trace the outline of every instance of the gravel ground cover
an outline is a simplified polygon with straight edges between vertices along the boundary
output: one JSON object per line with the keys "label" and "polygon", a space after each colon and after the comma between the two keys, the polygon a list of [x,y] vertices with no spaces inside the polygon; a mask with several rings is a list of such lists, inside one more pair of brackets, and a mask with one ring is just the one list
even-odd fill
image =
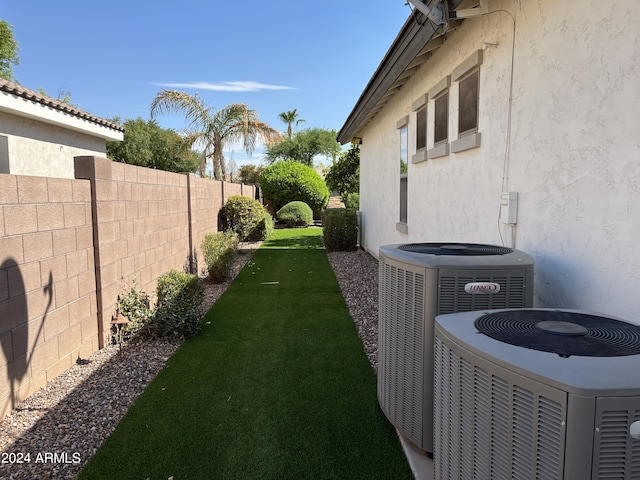
{"label": "gravel ground cover", "polygon": [[[81,360],[69,370],[52,381],[25,400],[0,423],[0,478],[13,479],[37,479],[44,478],[67,479],[74,478],[111,432],[134,401],[162,368],[167,360],[179,345],[160,341],[149,341],[120,348],[112,345],[93,354],[89,359]],[[378,261],[365,252],[329,252],[328,256],[348,307],[356,325],[369,361],[376,370],[377,335],[377,301]],[[203,311],[207,311],[225,290],[242,267],[248,262],[259,243],[241,244],[241,253],[235,265],[232,277],[223,284],[207,283]]]}

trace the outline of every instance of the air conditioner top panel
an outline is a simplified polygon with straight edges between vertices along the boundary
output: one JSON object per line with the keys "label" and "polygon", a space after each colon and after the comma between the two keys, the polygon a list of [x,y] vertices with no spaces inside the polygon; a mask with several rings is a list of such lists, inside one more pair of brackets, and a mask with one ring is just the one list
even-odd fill
{"label": "air conditioner top panel", "polygon": [[444,243],[425,243],[397,244],[381,246],[379,251],[381,260],[384,257],[411,264],[434,268],[449,267],[481,268],[496,267],[533,266],[533,257],[521,251],[500,246],[494,245],[467,243]]}
{"label": "air conditioner top panel", "polygon": [[[476,326],[476,320],[486,315],[507,312],[536,312],[543,317],[548,311],[550,330],[554,329],[553,322],[557,320],[556,315],[559,309],[509,309],[455,313],[436,316],[435,335],[443,339],[449,339],[448,343],[460,349],[459,355],[464,357],[465,350],[497,365],[538,381],[573,394],[589,396],[623,396],[640,395],[640,354],[602,357],[602,356],[566,355],[510,344],[479,332]],[[634,326],[626,321],[597,313],[578,310],[560,310],[570,314],[605,317]],[[581,335],[578,327],[568,334]],[[549,332],[542,331],[541,336],[547,335]],[[566,330],[558,335],[567,334]]]}

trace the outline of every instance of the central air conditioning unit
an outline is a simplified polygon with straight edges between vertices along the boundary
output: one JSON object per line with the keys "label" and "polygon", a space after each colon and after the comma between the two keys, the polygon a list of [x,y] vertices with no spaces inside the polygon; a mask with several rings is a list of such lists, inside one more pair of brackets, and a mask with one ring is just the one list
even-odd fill
{"label": "central air conditioning unit", "polygon": [[565,480],[640,479],[640,326],[617,319],[575,310],[524,309],[460,313],[438,316],[435,325],[435,446],[434,459],[436,479],[560,479]]}
{"label": "central air conditioning unit", "polygon": [[433,453],[433,327],[436,315],[440,314],[487,309],[531,307],[533,297],[533,259],[521,251],[493,245],[454,243],[416,243],[381,247],[379,253],[379,321],[377,390],[379,403],[386,416],[402,435],[425,452]]}

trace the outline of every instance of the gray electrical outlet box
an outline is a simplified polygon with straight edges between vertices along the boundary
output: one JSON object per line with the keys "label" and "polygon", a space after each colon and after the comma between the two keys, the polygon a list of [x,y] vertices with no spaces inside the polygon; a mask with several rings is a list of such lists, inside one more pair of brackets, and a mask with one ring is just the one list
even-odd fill
{"label": "gray electrical outlet box", "polygon": [[517,223],[518,197],[518,192],[507,192],[501,194],[501,205],[500,218],[501,222],[506,224],[513,225]]}

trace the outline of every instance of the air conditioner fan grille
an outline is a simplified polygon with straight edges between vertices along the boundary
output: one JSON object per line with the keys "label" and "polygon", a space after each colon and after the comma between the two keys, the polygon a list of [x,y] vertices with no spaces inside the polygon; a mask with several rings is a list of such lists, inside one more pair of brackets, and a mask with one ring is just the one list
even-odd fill
{"label": "air conditioner fan grille", "polygon": [[610,357],[640,354],[640,326],[610,318],[574,312],[541,310],[509,310],[511,311],[495,312],[479,317],[475,322],[475,326],[478,331],[492,338],[509,344],[545,352],[556,353],[563,357],[568,357],[572,355],[595,357]]}
{"label": "air conditioner fan grille", "polygon": [[467,243],[414,243],[401,245],[397,249],[417,253],[428,254],[442,256],[476,256],[503,255],[513,253],[513,249],[495,245],[491,245]]}

